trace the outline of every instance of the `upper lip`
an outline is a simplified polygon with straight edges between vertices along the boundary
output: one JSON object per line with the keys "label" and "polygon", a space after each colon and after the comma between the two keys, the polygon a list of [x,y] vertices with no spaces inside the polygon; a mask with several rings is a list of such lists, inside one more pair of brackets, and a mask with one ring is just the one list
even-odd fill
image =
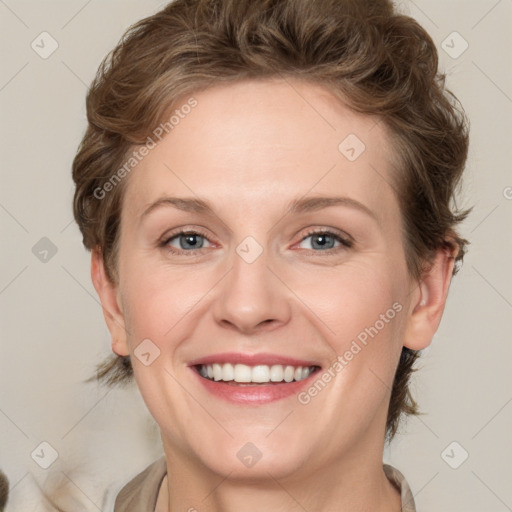
{"label": "upper lip", "polygon": [[306,367],[315,366],[321,366],[317,361],[298,359],[280,355],[267,353],[238,353],[230,352],[228,353],[221,353],[205,356],[194,360],[189,363],[189,366],[208,365],[216,363],[221,364],[229,363],[234,364],[243,364],[248,366],[265,365],[271,366],[274,365],[285,365]]}

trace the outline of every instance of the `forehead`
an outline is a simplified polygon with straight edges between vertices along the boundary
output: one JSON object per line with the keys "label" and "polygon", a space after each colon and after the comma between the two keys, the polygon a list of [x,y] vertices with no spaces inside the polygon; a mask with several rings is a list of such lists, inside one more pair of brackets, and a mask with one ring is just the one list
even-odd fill
{"label": "forehead", "polygon": [[[265,80],[248,80],[213,87],[181,99],[169,115],[173,122],[167,125],[168,131],[138,164],[130,175],[126,198],[139,216],[150,202],[165,194],[207,197],[223,206],[227,200],[243,209],[271,207],[271,203],[287,202],[298,195],[344,193],[364,203],[395,202],[391,176],[394,160],[393,150],[385,126],[374,116],[362,115],[351,110],[322,85],[290,79],[269,79]],[[179,108],[188,104],[196,104],[193,108]]]}

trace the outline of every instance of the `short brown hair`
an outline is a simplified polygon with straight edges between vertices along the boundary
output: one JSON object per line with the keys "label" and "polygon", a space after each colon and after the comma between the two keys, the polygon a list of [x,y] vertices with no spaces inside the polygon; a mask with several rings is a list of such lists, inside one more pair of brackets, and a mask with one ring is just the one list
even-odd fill
{"label": "short brown hair", "polygon": [[[237,80],[279,77],[291,77],[326,86],[356,112],[378,116],[390,131],[400,159],[400,172],[393,181],[403,218],[405,250],[409,272],[418,279],[436,251],[444,246],[453,252],[456,262],[462,262],[467,242],[457,234],[455,227],[470,212],[457,209],[454,200],[468,152],[468,122],[458,101],[445,87],[445,76],[438,71],[438,56],[434,42],[414,19],[394,11],[391,1],[385,0],[176,0],[158,12],[131,26],[114,49],[104,59],[86,97],[88,126],[73,163],[73,178],[75,182],[74,213],[87,249],[100,247],[110,280],[118,280],[116,261],[121,207],[126,178],[99,200],[97,193],[121,166],[134,146],[144,144],[153,129],[167,118],[179,99],[215,84],[230,83]],[[401,414],[417,414],[417,406],[409,392],[408,383],[418,352],[404,347],[398,366],[391,396],[386,432],[390,439],[395,434]],[[128,357],[113,357],[98,367],[97,378],[110,384],[129,381],[133,371]]]}

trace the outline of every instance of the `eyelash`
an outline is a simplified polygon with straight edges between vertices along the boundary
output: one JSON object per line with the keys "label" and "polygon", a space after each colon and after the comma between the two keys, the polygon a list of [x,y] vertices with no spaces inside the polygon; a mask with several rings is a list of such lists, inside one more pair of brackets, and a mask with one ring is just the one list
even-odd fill
{"label": "eyelash", "polygon": [[343,236],[339,233],[335,231],[314,229],[307,232],[306,235],[299,241],[301,242],[313,235],[326,235],[331,238],[341,243],[341,245],[337,247],[329,249],[323,250],[310,250],[312,253],[320,255],[324,254],[329,255],[336,255],[339,251],[349,249],[353,247],[354,243],[348,236]]}
{"label": "eyelash", "polygon": [[[341,246],[324,250],[307,250],[313,253],[328,255],[335,255],[341,250],[345,250],[353,247],[354,243],[349,237],[344,237],[335,231],[323,230],[311,230],[299,241],[301,242],[313,235],[326,235],[340,242]],[[198,252],[203,248],[196,250],[188,250],[188,251],[177,249],[168,245],[173,240],[181,236],[192,235],[198,235],[209,241],[208,236],[199,230],[183,230],[173,233],[172,233],[159,243],[159,246],[170,251],[172,253],[178,255],[193,256],[198,256]]]}

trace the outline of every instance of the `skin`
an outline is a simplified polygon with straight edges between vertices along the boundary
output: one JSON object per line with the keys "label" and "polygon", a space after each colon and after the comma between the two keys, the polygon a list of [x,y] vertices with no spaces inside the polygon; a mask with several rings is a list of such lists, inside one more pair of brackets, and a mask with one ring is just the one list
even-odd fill
{"label": "skin", "polygon": [[[453,267],[452,255],[440,249],[429,272],[417,283],[407,271],[399,205],[392,186],[395,155],[383,122],[351,111],[321,86],[295,80],[265,80],[219,85],[194,95],[199,104],[130,172],[122,208],[118,284],[108,281],[99,250],[92,253],[92,280],[102,302],[115,354],[132,356],[136,380],[147,407],[160,427],[169,473],[161,489],[157,511],[187,510],[248,512],[259,510],[372,511],[399,512],[400,496],[381,469],[385,427],[391,387],[402,347],[421,349],[429,345],[441,319]],[[264,405],[233,405],[208,393],[187,365],[193,359],[221,352],[270,353],[316,361],[326,370],[337,356],[344,354],[358,334],[374,324],[396,302],[403,308],[306,406],[293,396]],[[342,196],[363,204],[372,214],[346,204],[303,213],[288,213],[289,201],[307,196]],[[157,207],[143,215],[150,205],[166,196],[200,198],[212,203],[213,215],[181,211],[169,205]],[[348,134],[356,134],[367,147],[352,163],[337,148]],[[151,339],[161,354],[147,367],[132,355],[143,339]],[[237,254],[236,247],[249,235],[261,246],[262,254],[250,264]],[[327,249],[318,246],[319,236],[307,236],[310,228],[337,232],[354,240],[350,248],[331,238],[327,239]],[[236,454],[249,441],[263,454],[257,464],[247,469]],[[202,232],[195,247],[179,236],[163,247],[158,243],[180,229]],[[183,255],[170,252],[180,249],[180,240],[190,249]]]}

